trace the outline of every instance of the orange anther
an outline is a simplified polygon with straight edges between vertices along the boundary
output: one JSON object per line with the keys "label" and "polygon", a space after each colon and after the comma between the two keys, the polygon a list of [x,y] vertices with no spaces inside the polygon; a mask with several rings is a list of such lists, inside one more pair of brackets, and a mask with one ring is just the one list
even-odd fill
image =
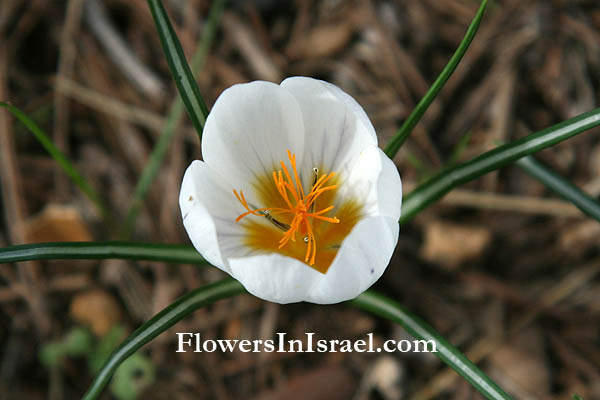
{"label": "orange anther", "polygon": [[307,246],[305,261],[311,265],[315,263],[317,245],[312,225],[313,218],[332,223],[340,223],[339,219],[335,217],[327,217],[323,215],[332,210],[334,206],[329,206],[318,211],[311,210],[317,198],[324,192],[336,189],[337,185],[323,186],[335,176],[335,172],[319,177],[313,184],[309,193],[305,195],[296,166],[296,157],[288,149],[287,153],[293,174],[289,172],[284,162],[280,161],[282,169],[272,174],[273,179],[276,189],[285,202],[288,208],[267,207],[263,208],[251,209],[242,192],[233,191],[237,199],[247,211],[241,214],[236,219],[236,223],[248,215],[266,216],[265,212],[288,213],[293,215],[289,228],[283,235],[279,243],[280,249],[290,241],[295,241],[297,231],[298,233],[303,225],[306,229],[307,235],[305,239]]}

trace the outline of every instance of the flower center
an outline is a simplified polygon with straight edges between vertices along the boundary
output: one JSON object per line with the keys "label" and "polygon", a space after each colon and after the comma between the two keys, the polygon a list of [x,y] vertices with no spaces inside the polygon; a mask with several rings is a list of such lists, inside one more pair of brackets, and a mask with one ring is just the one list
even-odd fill
{"label": "flower center", "polygon": [[[335,217],[328,217],[324,215],[334,208],[334,205],[329,206],[317,211],[315,209],[315,200],[324,193],[336,189],[338,185],[325,185],[335,176],[334,172],[319,177],[317,168],[313,169],[315,174],[310,191],[306,195],[305,193],[296,168],[296,157],[288,149],[287,153],[292,169],[292,176],[284,162],[280,161],[282,169],[273,172],[272,176],[274,184],[286,207],[269,207],[259,208],[251,207],[246,200],[242,191],[238,192],[234,189],[234,194],[238,200],[247,211],[241,214],[236,218],[236,222],[251,214],[265,217],[278,228],[285,232],[279,241],[279,249],[283,248],[289,241],[296,242],[296,233],[305,234],[303,239],[307,246],[304,262],[312,266],[315,262],[317,246],[313,226],[314,219],[337,224],[341,221]],[[292,218],[289,224],[283,223],[273,216],[278,214],[291,214]]]}

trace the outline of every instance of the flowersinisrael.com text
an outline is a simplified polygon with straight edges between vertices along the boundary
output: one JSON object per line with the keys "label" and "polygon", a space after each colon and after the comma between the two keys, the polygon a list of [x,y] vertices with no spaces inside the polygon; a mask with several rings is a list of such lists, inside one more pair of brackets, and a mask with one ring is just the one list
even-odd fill
{"label": "flowersinisrael.com text", "polygon": [[378,352],[437,352],[436,343],[432,340],[385,340],[381,346],[376,346],[374,342],[373,333],[367,334],[365,340],[314,339],[315,333],[305,333],[305,339],[286,339],[286,333],[276,333],[276,339],[262,340],[258,339],[250,340],[226,339],[203,339],[200,333],[183,332],[185,333],[177,333],[177,352],[232,352],[236,351],[245,352],[365,352],[373,353]]}

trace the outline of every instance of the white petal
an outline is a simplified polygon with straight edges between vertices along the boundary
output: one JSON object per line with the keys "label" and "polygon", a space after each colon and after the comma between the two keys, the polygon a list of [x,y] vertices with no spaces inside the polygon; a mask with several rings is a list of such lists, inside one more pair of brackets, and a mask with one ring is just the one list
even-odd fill
{"label": "white petal", "polygon": [[397,220],[385,217],[370,217],[362,220],[358,223],[344,241],[329,269],[322,279],[317,281],[305,300],[313,303],[326,304],[341,302],[355,298],[367,289],[380,278],[389,263],[398,239],[399,227]]}
{"label": "white petal", "polygon": [[300,164],[304,151],[304,130],[301,112],[296,100],[288,91],[273,83],[257,81],[252,83],[234,85],[223,92],[218,98],[207,119],[202,140],[202,148],[204,160],[212,169],[220,172],[234,188],[244,190],[249,201],[254,201],[250,184],[256,181],[256,176],[269,177],[274,170],[280,169],[279,162],[287,159],[287,150],[295,153]]}
{"label": "white petal", "polygon": [[252,294],[262,299],[283,304],[308,300],[316,282],[325,279],[324,275],[296,259],[273,253],[272,254],[256,255],[248,257],[233,258],[229,259],[231,270],[231,275],[238,280]]}
{"label": "white petal", "polygon": [[358,199],[364,203],[365,207],[363,211],[366,215],[373,216],[382,215],[398,221],[401,213],[402,189],[400,177],[396,166],[379,147],[370,146],[360,152],[340,171],[343,181],[339,190],[339,195],[341,199],[348,197]]}
{"label": "white petal", "polygon": [[397,167],[391,159],[379,148],[377,148],[381,161],[381,170],[378,181],[377,187],[379,214],[390,218],[397,222],[400,219],[402,202],[402,186],[400,176]]}
{"label": "white petal", "polygon": [[[303,301],[327,304],[353,299],[373,284],[383,273],[388,264],[398,239],[402,189],[398,172],[394,164],[377,146],[375,131],[364,111],[355,100],[335,86],[318,80],[297,77],[288,79],[279,86],[265,81],[233,86],[219,97],[206,123],[202,146],[205,162],[196,161],[190,165],[183,179],[180,202],[185,227],[196,249],[211,263],[238,279],[248,291],[263,299],[280,303]],[[250,203],[255,196],[253,183],[279,169],[280,160],[287,160],[287,149],[297,155],[299,170],[306,180],[314,166],[341,173],[342,180],[337,197],[352,197],[365,202],[365,216],[354,228],[343,242],[329,270],[324,275],[298,260],[275,253],[260,254],[244,245],[245,231],[234,219],[244,210],[232,194],[233,189],[243,190]]]}
{"label": "white petal", "polygon": [[248,257],[237,257],[228,259],[231,270],[231,275],[242,283],[249,292],[262,299],[283,304],[302,301],[306,301],[321,304],[331,304],[353,299],[370,287],[384,272],[392,255],[398,239],[399,226],[397,220],[385,217],[370,217],[359,222],[345,240],[327,273],[323,274],[296,259],[276,254],[255,255]]}
{"label": "white petal", "polygon": [[306,139],[304,165],[304,176],[311,176],[310,172],[313,167],[323,167],[331,171],[339,170],[353,155],[370,145],[377,145],[377,140],[374,128],[361,106],[350,96],[336,86],[326,82],[306,77],[293,77],[282,81],[281,86],[289,91],[297,100],[302,111]]}
{"label": "white petal", "polygon": [[377,137],[376,132],[368,116],[361,105],[351,96],[345,92],[337,86],[331,83],[325,81],[321,81],[328,87],[335,96],[346,104],[346,105],[354,115],[356,117],[361,121],[363,125],[368,131],[371,137],[375,144],[377,144]]}
{"label": "white petal", "polygon": [[225,255],[233,252],[237,249],[239,253],[243,248],[241,241],[243,234],[241,226],[235,222],[235,218],[239,213],[239,207],[232,192],[223,186],[223,181],[218,178],[218,173],[211,170],[207,164],[201,161],[194,161],[185,172],[180,193],[179,201],[184,225],[189,236],[194,246],[207,261],[225,271],[230,272]]}

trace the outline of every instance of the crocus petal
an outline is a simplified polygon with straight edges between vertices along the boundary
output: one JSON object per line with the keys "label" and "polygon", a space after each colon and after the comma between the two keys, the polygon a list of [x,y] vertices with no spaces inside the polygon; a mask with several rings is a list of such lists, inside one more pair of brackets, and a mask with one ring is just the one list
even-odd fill
{"label": "crocus petal", "polygon": [[[283,304],[301,301],[307,301],[319,304],[331,304],[353,299],[375,283],[383,273],[390,259],[397,241],[399,229],[398,221],[385,217],[371,217],[360,221],[344,241],[332,265],[325,275],[295,259],[277,254],[269,254],[230,258],[231,275],[242,283],[249,292],[263,299]],[[375,242],[372,237],[378,238]]]}
{"label": "crocus petal", "polygon": [[322,304],[329,304],[349,300],[355,298],[367,289],[380,278],[389,263],[398,239],[399,227],[397,220],[380,216],[365,218],[359,222],[344,241],[327,273],[321,279],[316,281],[312,289],[308,294],[306,301]]}
{"label": "crocus petal", "polygon": [[292,77],[283,81],[281,86],[289,91],[298,102],[302,111],[305,131],[305,141],[304,176],[313,176],[309,173],[313,167],[326,167],[329,171],[337,171],[356,154],[369,145],[377,145],[377,139],[372,125],[361,106],[350,96],[335,86],[324,81],[303,77]]}
{"label": "crocus petal", "polygon": [[298,260],[275,253],[244,257],[230,258],[231,274],[236,279],[252,294],[260,298],[270,301],[284,304],[308,300],[316,282],[325,278],[322,274]]}
{"label": "crocus petal", "polygon": [[250,202],[254,202],[254,196],[249,184],[256,181],[257,175],[270,176],[273,170],[279,169],[280,160],[286,160],[286,151],[291,150],[302,160],[304,147],[304,130],[301,112],[297,102],[289,92],[270,82],[257,81],[246,84],[235,85],[225,90],[218,98],[207,119],[202,138],[202,148],[204,160],[212,169],[220,172],[234,188],[244,190]]}
{"label": "crocus petal", "polygon": [[[360,105],[352,98],[334,85],[308,78],[287,78],[281,86],[265,82],[236,85],[224,91],[215,104],[206,122],[202,144],[204,162],[194,161],[185,173],[179,200],[185,227],[196,249],[210,262],[240,281],[249,292],[263,299],[280,303],[307,301],[323,304],[336,303],[354,298],[373,284],[383,273],[391,257],[398,238],[402,190],[399,176],[394,164],[378,147],[374,128]],[[310,188],[314,174],[312,167],[323,168],[322,173],[338,172],[337,191],[332,199],[334,208],[349,201],[361,205],[360,219],[341,243],[329,268],[323,274],[302,261],[260,247],[252,248],[244,224],[235,221],[245,210],[233,194],[233,190],[243,190],[251,208],[274,207],[269,204],[260,204],[262,198],[255,193],[258,181],[281,169],[279,161],[287,161],[288,150],[296,155],[298,169],[305,188]],[[256,215],[244,216],[273,229],[272,220]]]}
{"label": "crocus petal", "polygon": [[348,197],[360,200],[364,205],[363,214],[370,216],[385,216],[399,221],[401,210],[402,190],[401,181],[395,165],[379,147],[369,146],[357,154],[340,172],[343,179],[339,194],[342,199]]}
{"label": "crocus petal", "polygon": [[243,251],[244,247],[241,242],[243,235],[240,225],[235,222],[235,216],[238,212],[239,205],[235,201],[232,193],[225,187],[222,179],[218,179],[219,175],[217,171],[212,171],[206,163],[196,160],[189,166],[184,175],[179,200],[184,225],[194,246],[208,262],[229,273],[231,273],[224,253],[228,254]]}

